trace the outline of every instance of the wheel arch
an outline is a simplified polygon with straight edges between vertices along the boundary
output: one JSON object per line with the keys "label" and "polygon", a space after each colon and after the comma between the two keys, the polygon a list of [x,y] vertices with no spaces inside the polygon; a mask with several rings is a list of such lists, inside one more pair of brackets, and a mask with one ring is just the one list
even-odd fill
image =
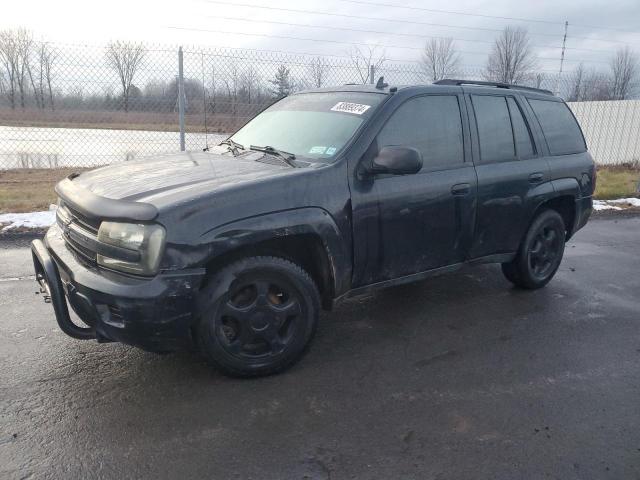
{"label": "wheel arch", "polygon": [[575,198],[570,195],[560,195],[545,201],[538,206],[534,212],[531,220],[537,217],[539,213],[545,210],[550,209],[557,211],[563,219],[565,226],[567,236],[566,241],[572,236],[576,217],[576,211]]}
{"label": "wheel arch", "polygon": [[333,298],[340,295],[347,288],[351,272],[351,261],[343,237],[332,217],[321,208],[304,208],[268,214],[244,219],[215,228],[206,234],[205,241],[209,246],[210,255],[205,259],[204,266],[208,274],[213,272],[241,258],[265,255],[281,257],[296,263],[306,270],[316,283],[321,295],[323,308],[330,308]]}

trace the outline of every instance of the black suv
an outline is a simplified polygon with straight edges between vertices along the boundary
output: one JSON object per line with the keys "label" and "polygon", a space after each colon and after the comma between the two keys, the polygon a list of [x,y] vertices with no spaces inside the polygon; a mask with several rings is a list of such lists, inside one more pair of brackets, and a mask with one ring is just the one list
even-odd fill
{"label": "black suv", "polygon": [[[509,85],[445,80],[429,86],[390,87],[380,82],[375,86],[349,86],[298,93],[282,99],[251,120],[232,137],[206,152],[185,153],[117,164],[66,178],[55,187],[60,199],[56,225],[32,245],[36,275],[47,301],[52,302],[60,329],[75,338],[123,342],[161,353],[196,345],[226,374],[245,376],[268,374],[283,370],[301,357],[314,334],[321,308],[330,309],[338,300],[382,287],[414,281],[470,263],[500,262],[506,278],[520,288],[542,288],[554,275],[562,259],[565,242],[586,223],[592,209],[595,169],[580,128],[566,103],[547,91]],[[66,301],[86,325],[72,323]]]}

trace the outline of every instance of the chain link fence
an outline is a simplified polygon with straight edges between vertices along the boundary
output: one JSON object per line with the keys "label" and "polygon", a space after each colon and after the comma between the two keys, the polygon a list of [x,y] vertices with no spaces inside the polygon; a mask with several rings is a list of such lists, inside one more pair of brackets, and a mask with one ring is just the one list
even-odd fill
{"label": "chain link fence", "polygon": [[[280,96],[304,89],[352,83],[368,83],[371,79],[371,66],[362,59],[345,56],[323,56],[259,50],[183,48],[183,77],[179,78],[179,47],[158,47],[117,43],[99,46],[34,43],[13,58],[13,63],[5,61],[0,66],[0,169],[29,168],[88,167],[179,151],[181,146],[180,121],[181,98],[184,115],[184,145],[187,150],[196,150],[220,141]],[[616,86],[602,75],[552,74],[534,74],[525,84],[551,90],[567,99],[583,128],[589,147],[597,162],[603,164],[637,163],[640,158],[640,100],[632,99],[635,85],[630,85],[624,99],[615,93]],[[387,60],[375,69],[374,77],[383,76],[390,85],[431,83],[420,63],[403,63]],[[485,79],[482,69],[458,69],[457,77],[472,80]]]}

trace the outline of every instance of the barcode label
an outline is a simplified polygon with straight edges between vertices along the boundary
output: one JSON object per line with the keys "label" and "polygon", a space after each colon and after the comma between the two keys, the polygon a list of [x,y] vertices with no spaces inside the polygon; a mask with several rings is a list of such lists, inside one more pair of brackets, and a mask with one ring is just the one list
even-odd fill
{"label": "barcode label", "polygon": [[370,105],[359,104],[355,103],[345,102],[338,102],[335,106],[331,108],[331,111],[350,113],[358,115],[361,115],[367,111],[370,107]]}

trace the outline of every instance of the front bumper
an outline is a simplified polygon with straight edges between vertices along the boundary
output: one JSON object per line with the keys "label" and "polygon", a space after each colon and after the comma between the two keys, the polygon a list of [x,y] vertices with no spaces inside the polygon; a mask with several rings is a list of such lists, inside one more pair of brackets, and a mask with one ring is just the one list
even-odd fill
{"label": "front bumper", "polygon": [[[63,331],[76,338],[96,338],[99,342],[116,341],[137,346],[149,351],[164,352],[190,348],[192,344],[191,328],[195,320],[196,295],[204,275],[204,269],[184,270],[159,274],[152,278],[140,278],[108,271],[82,262],[66,246],[59,226],[53,226],[47,233],[43,242],[39,240],[33,241],[32,248],[36,276],[45,292],[45,300],[53,304],[57,321]],[[66,301],[75,312],[89,328],[77,327],[70,321]]]}

